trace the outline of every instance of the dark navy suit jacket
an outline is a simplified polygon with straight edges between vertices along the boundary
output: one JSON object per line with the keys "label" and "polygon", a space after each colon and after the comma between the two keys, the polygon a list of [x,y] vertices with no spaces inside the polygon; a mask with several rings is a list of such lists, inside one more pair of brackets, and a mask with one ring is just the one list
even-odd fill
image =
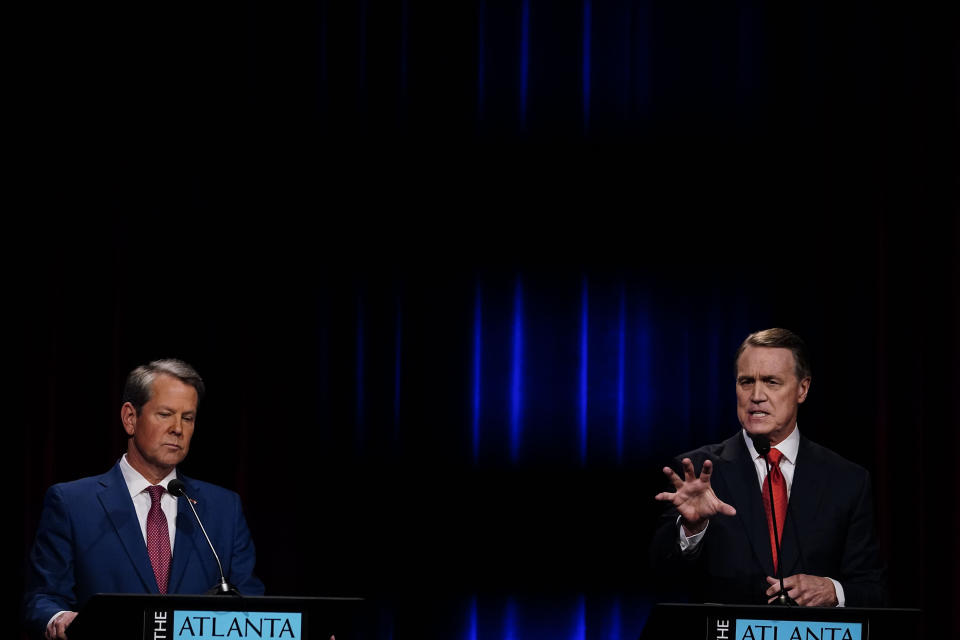
{"label": "dark navy suit jacket", "polygon": [[[24,616],[28,631],[40,638],[49,619],[60,610],[77,611],[95,593],[159,593],[136,512],[118,463],[105,474],[52,486],[47,492],[34,545],[28,557],[24,609]],[[218,486],[184,477],[178,473],[188,493],[197,503],[195,507],[221,560],[226,578],[244,595],[263,595],[265,586],[254,574],[255,552],[238,494]],[[180,498],[168,593],[203,594],[219,582],[219,573],[212,553],[184,498]]]}
{"label": "dark navy suit jacket", "polygon": [[[886,601],[886,570],[880,556],[874,530],[872,493],[868,471],[801,435],[795,470],[781,544],[784,577],[801,573],[833,578],[843,586],[846,606],[883,606]],[[679,461],[689,456],[698,475],[706,458],[713,462],[712,486],[717,496],[737,510],[737,516],[714,516],[694,553],[685,555],[680,552],[676,509],[668,509],[651,545],[651,561],[662,575],[673,580],[695,600],[708,602],[766,604],[767,576],[775,576],[769,535],[757,473],[741,432],[725,441],[680,455],[673,466],[683,477]]]}

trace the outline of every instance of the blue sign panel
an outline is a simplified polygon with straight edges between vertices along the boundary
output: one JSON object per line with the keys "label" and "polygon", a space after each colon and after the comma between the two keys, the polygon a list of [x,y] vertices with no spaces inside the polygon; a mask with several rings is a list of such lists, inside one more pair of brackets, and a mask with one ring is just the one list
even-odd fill
{"label": "blue sign panel", "polygon": [[863,640],[861,623],[812,621],[764,620],[750,619],[736,619],[734,633],[730,636],[732,640]]}
{"label": "blue sign panel", "polygon": [[289,612],[236,612],[214,611],[188,611],[174,610],[172,625],[166,625],[164,640],[232,640],[247,639],[264,640],[269,639],[302,640],[301,623],[302,614]]}

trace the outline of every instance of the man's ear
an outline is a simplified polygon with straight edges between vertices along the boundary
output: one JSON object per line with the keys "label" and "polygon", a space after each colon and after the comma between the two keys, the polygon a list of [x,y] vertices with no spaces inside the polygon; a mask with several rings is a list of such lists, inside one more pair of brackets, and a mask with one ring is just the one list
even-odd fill
{"label": "man's ear", "polygon": [[121,419],[124,429],[128,436],[133,436],[134,434],[137,421],[137,412],[133,405],[128,401],[121,406]]}
{"label": "man's ear", "polygon": [[799,386],[799,390],[797,402],[799,403],[803,403],[807,396],[810,386],[812,380],[809,376],[800,381]]}

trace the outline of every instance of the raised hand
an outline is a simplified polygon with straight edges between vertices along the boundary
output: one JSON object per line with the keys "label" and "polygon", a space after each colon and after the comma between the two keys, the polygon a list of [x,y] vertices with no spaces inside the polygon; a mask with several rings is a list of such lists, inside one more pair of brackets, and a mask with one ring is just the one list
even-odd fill
{"label": "raised hand", "polygon": [[712,469],[712,463],[709,459],[704,461],[700,477],[696,477],[692,462],[689,458],[683,458],[682,463],[684,474],[683,480],[669,467],[664,467],[663,471],[675,488],[675,492],[661,492],[655,496],[655,500],[671,502],[680,514],[683,525],[689,535],[702,531],[711,517],[717,514],[732,516],[736,514],[736,510],[718,498],[711,487],[710,480]]}

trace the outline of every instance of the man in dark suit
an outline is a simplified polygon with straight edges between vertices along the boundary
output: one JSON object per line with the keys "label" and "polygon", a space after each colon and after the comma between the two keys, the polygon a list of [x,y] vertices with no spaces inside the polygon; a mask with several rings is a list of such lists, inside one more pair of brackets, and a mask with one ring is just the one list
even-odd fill
{"label": "man in dark suit", "polygon": [[[885,568],[879,556],[874,530],[871,485],[867,471],[801,435],[797,427],[798,406],[805,401],[812,381],[805,346],[800,338],[786,329],[770,329],[747,336],[736,356],[737,411],[742,430],[722,443],[702,447],[679,457],[682,477],[670,466],[663,469],[675,491],[659,493],[655,499],[672,503],[651,544],[651,560],[660,573],[689,592],[694,599],[711,602],[754,604],[773,601],[780,593],[776,569],[781,567],[786,594],[800,606],[882,606],[885,602]],[[771,448],[766,457],[758,453],[766,440]],[[770,507],[771,487],[775,505]],[[765,477],[770,464],[770,481]]]}
{"label": "man in dark suit", "polygon": [[243,595],[263,595],[264,586],[254,574],[255,551],[237,494],[217,486],[184,477],[176,468],[188,453],[204,382],[190,365],[178,360],[161,360],[136,368],[127,378],[120,418],[128,437],[127,453],[105,474],[51,486],[47,493],[34,545],[29,556],[23,614],[28,631],[33,637],[64,638],[78,610],[94,593],[206,593],[221,580],[216,561],[184,498],[180,500],[166,491],[167,484],[176,477],[183,482],[221,560],[225,577]]}

